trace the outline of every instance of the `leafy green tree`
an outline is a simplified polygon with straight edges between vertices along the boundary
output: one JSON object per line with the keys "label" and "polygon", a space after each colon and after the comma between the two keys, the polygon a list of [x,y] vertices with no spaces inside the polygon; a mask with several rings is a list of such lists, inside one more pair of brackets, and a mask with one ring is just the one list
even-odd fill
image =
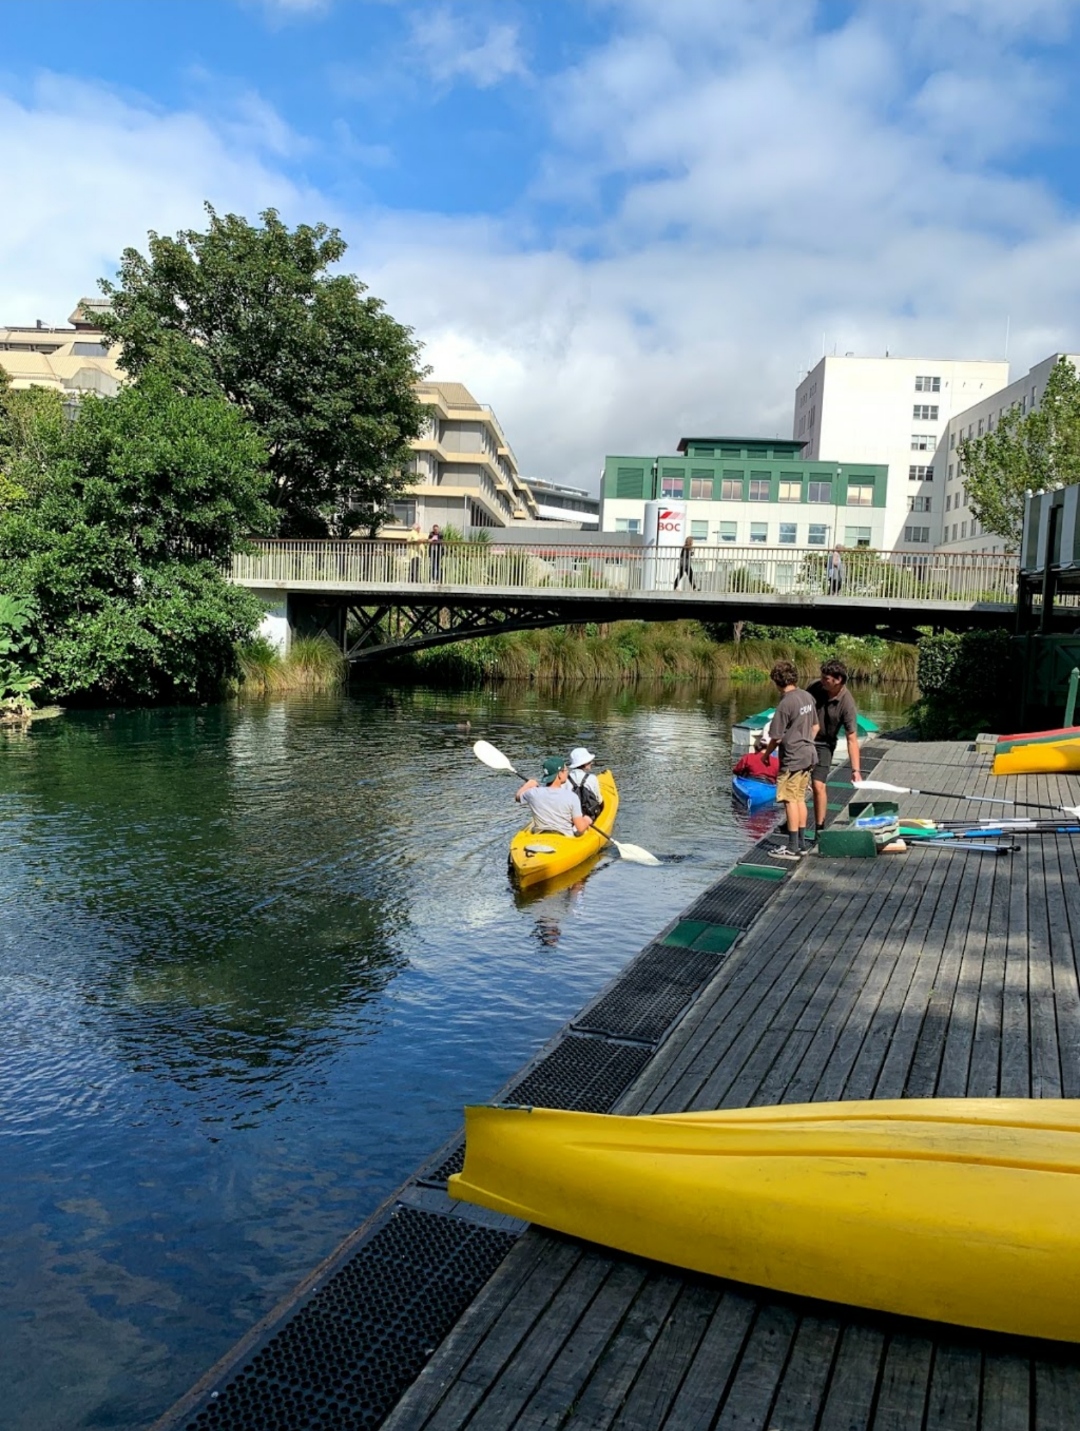
{"label": "leafy green tree", "polygon": [[58,392],[36,385],[22,390],[13,388],[8,375],[0,368],[0,510],[28,496],[47,469],[51,454],[63,429],[64,421],[62,401]]}
{"label": "leafy green tree", "polygon": [[147,256],[130,247],[123,255],[117,283],[100,283],[113,308],[101,323],[111,340],[122,345],[121,366],[136,379],[156,368],[187,394],[222,393],[250,419],[265,440],[273,483],[270,493],[283,535],[344,535],[366,528],[373,536],[383,513],[405,486],[410,440],[420,433],[424,412],[414,393],[420,350],[409,329],[395,321],[354,275],[327,271],[342,259],[347,248],[338,231],[320,224],[289,229],[271,208],[262,214],[260,228],[235,215],[220,216],[208,205],[209,231],[183,231],[173,238],[150,232]]}
{"label": "leafy green tree", "polygon": [[75,419],[55,429],[41,410],[12,447],[14,467],[27,461],[27,451],[42,455],[31,493],[0,511],[0,590],[33,603],[41,646],[36,665],[45,692],[54,699],[129,702],[210,698],[237,670],[237,644],[249,638],[261,618],[262,606],[251,594],[228,583],[222,569],[246,532],[267,530],[273,516],[264,496],[269,481],[262,442],[240,413],[221,397],[186,396],[172,389],[158,373],[108,399],[84,398]]}
{"label": "leafy green tree", "polygon": [[1025,493],[1080,481],[1080,377],[1070,359],[1061,357],[1051,370],[1040,406],[1024,415],[1015,407],[1003,414],[996,429],[980,438],[963,440],[960,444],[961,469],[973,514],[985,530],[1003,537],[1015,549],[1021,541]]}
{"label": "leafy green tree", "polygon": [[19,712],[30,707],[29,695],[40,683],[32,661],[39,647],[34,627],[36,614],[32,602],[0,593],[0,716],[5,710]]}

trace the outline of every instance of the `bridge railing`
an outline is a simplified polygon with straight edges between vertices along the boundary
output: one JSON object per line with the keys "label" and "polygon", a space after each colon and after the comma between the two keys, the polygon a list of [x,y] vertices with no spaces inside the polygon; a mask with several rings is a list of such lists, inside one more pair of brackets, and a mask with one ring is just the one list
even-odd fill
{"label": "bridge railing", "polygon": [[[458,587],[518,590],[585,589],[616,592],[673,591],[679,576],[680,549],[540,542],[526,546],[484,541],[411,546],[399,540],[256,540],[233,559],[232,576],[237,582],[258,585],[340,588]],[[691,561],[695,588],[703,594],[770,594],[796,601],[834,593],[848,599],[910,599],[915,601],[1012,604],[1017,596],[1017,557],[993,553],[845,550],[843,580],[838,593],[830,591],[826,549],[725,545],[693,547]]]}

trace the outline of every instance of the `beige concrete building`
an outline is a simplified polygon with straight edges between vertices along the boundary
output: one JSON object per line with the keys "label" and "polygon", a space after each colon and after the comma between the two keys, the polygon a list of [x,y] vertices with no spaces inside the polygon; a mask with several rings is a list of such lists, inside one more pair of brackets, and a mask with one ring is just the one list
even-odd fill
{"label": "beige concrete building", "polygon": [[1008,545],[1001,537],[985,532],[971,510],[960,458],[960,442],[966,438],[976,439],[994,431],[1009,409],[1018,409],[1024,416],[1039,405],[1052,369],[1062,355],[1080,369],[1080,355],[1055,353],[1034,366],[1023,376],[981,399],[953,417],[942,434],[934,465],[944,478],[937,546],[948,551],[1005,551]]}
{"label": "beige concrete building", "polygon": [[39,321],[33,326],[0,327],[0,366],[7,372],[15,388],[42,386],[73,397],[88,391],[107,396],[115,394],[124,377],[117,364],[118,349],[111,352],[105,345],[96,320],[98,312],[107,307],[106,301],[82,298],[69,319],[70,327],[49,327]]}
{"label": "beige concrete building", "polygon": [[478,402],[462,383],[426,381],[417,385],[417,395],[429,412],[422,434],[413,442],[415,479],[393,508],[395,525],[406,529],[417,521],[425,532],[434,524],[453,527],[465,535],[478,529],[510,527],[514,522],[538,518],[537,502],[519,475],[515,457],[492,409]]}

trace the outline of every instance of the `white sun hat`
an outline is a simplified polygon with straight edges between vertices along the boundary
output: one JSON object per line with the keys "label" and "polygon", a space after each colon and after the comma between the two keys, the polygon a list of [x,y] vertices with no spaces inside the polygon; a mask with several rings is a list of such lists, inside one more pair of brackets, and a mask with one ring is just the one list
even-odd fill
{"label": "white sun hat", "polygon": [[574,769],[582,767],[595,760],[595,756],[583,747],[577,747],[571,753],[569,759],[569,768]]}

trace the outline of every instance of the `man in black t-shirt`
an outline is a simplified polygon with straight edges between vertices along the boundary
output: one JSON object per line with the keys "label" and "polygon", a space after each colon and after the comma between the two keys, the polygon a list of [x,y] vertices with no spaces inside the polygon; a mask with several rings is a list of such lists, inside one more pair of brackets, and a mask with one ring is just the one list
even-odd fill
{"label": "man in black t-shirt", "polygon": [[861,758],[858,740],[857,709],[853,698],[847,687],[848,670],[840,660],[830,659],[821,664],[821,678],[809,686],[808,691],[815,703],[818,732],[815,742],[815,762],[812,774],[813,799],[816,830],[821,831],[827,815],[827,779],[840,731],[845,732],[852,779],[856,784],[861,781]]}
{"label": "man in black t-shirt", "polygon": [[766,755],[779,746],[780,754],[780,772],[777,784],[777,800],[785,805],[788,839],[788,848],[772,851],[775,858],[796,861],[806,852],[805,831],[807,820],[806,796],[809,791],[811,772],[815,762],[815,741],[818,731],[815,705],[809,693],[797,686],[798,673],[792,663],[781,660],[773,668],[769,676],[782,694],[769,726],[769,739]]}

